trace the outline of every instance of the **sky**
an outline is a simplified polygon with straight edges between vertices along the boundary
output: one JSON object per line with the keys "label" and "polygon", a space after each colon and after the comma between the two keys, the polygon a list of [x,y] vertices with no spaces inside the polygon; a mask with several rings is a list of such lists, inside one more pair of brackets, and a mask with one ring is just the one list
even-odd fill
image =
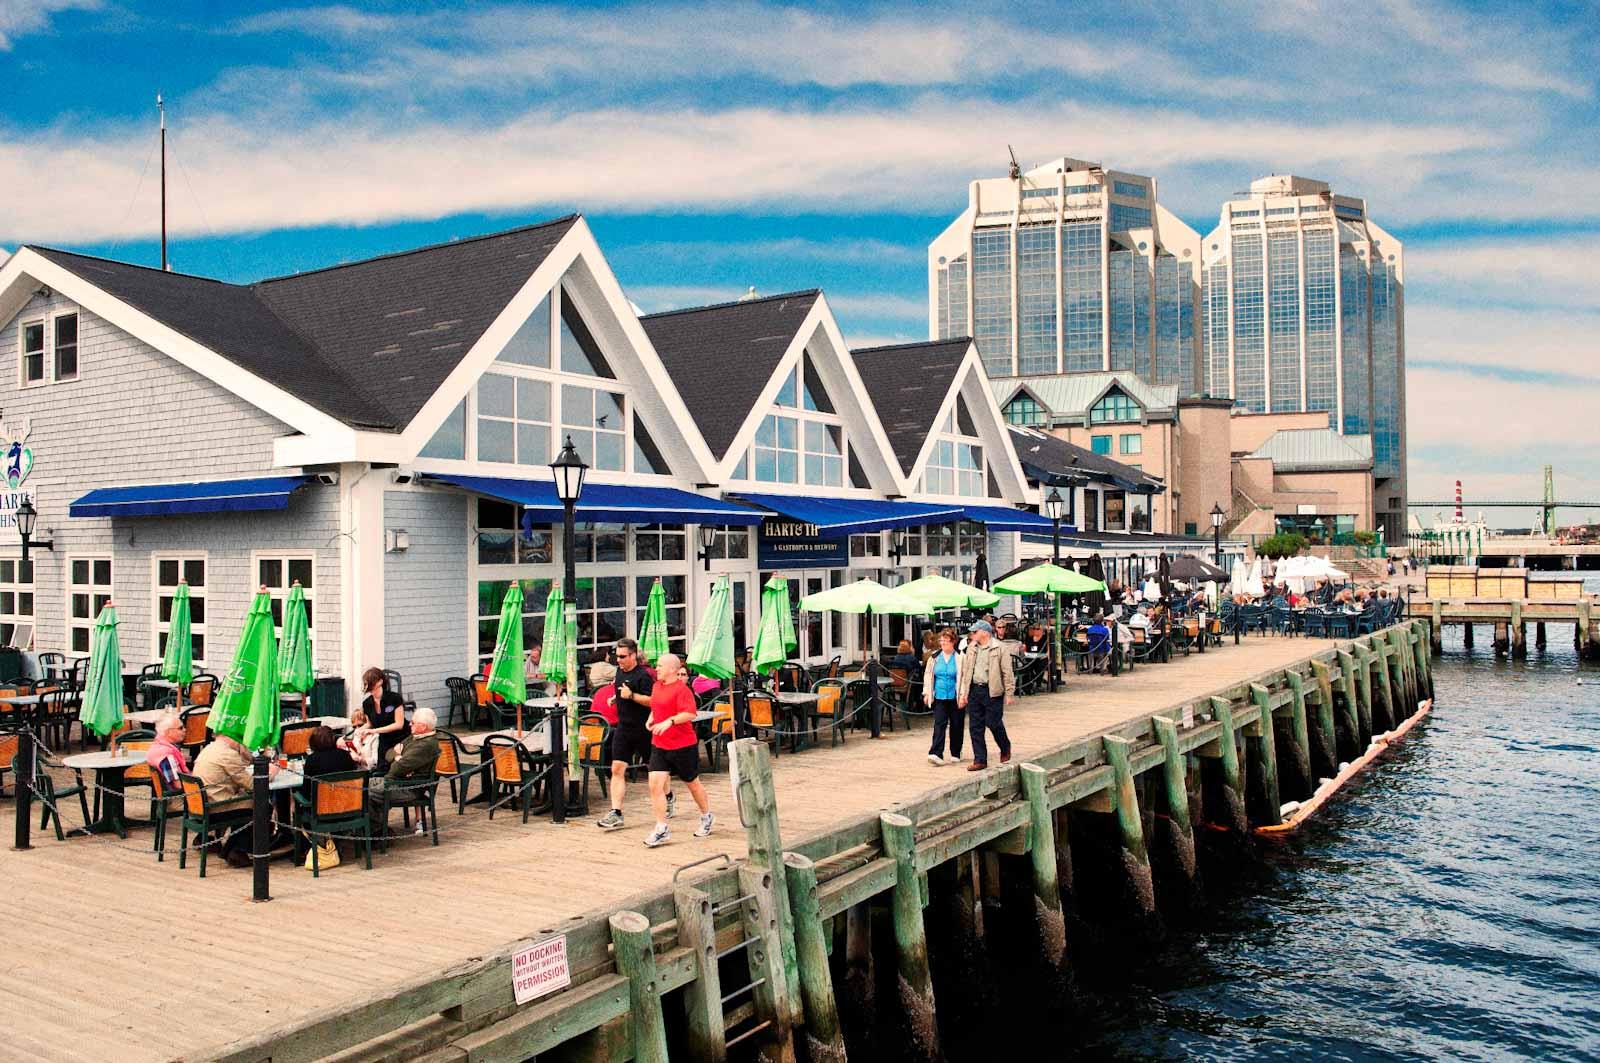
{"label": "sky", "polygon": [[[0,249],[37,242],[153,264],[159,260],[155,93],[167,100],[171,255],[176,269],[241,282],[583,211],[630,297],[647,311],[822,286],[852,346],[926,337],[926,245],[965,207],[969,180],[1004,175],[1010,148],[1026,168],[1062,154],[1157,178],[1160,200],[1203,234],[1215,226],[1221,203],[1262,173],[1295,172],[1367,199],[1372,217],[1405,243],[1411,498],[1447,499],[1459,477],[1469,500],[1540,498],[1543,464],[1554,464],[1559,497],[1600,503],[1600,275],[1592,252],[1600,231],[1600,131],[1596,105],[1600,15],[1596,3],[1453,4],[1403,0],[1236,0],[960,6],[730,3],[265,5],[101,0],[0,0]],[[1491,523],[1526,523],[1528,511],[1489,511]]]}

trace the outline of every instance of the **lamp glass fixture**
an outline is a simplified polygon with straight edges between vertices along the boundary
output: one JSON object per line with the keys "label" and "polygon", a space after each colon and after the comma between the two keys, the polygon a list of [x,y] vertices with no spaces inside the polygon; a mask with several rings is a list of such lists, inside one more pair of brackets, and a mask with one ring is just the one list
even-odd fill
{"label": "lamp glass fixture", "polygon": [[718,525],[702,524],[699,530],[699,536],[700,544],[703,550],[708,551],[714,546],[719,529]]}
{"label": "lamp glass fixture", "polygon": [[581,494],[588,467],[576,450],[571,437],[568,436],[564,447],[557,457],[550,465],[554,478],[556,491],[559,499],[564,503],[577,501]]}
{"label": "lamp glass fixture", "polygon": [[1044,514],[1049,520],[1056,521],[1061,520],[1064,503],[1057,489],[1053,488],[1043,503]]}
{"label": "lamp glass fixture", "polygon": [[16,514],[18,531],[21,538],[27,539],[31,538],[36,528],[38,512],[30,500],[25,499],[19,504]]}
{"label": "lamp glass fixture", "polygon": [[1219,504],[1214,504],[1210,514],[1213,529],[1217,529],[1221,527],[1223,523],[1225,515]]}

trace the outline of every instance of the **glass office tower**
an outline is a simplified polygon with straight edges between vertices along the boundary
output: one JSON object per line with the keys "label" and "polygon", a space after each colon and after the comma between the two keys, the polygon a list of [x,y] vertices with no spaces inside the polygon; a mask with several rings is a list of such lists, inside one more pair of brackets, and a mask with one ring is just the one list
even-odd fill
{"label": "glass office tower", "polygon": [[1177,385],[1184,396],[1205,390],[1200,361],[1200,242],[1198,234],[1158,204],[1153,178],[1113,171],[1087,161],[1061,158],[1011,178],[984,179],[971,183],[968,209],[929,246],[930,334],[934,339],[972,334],[991,377],[1114,370],[1130,371],[1154,383]]}

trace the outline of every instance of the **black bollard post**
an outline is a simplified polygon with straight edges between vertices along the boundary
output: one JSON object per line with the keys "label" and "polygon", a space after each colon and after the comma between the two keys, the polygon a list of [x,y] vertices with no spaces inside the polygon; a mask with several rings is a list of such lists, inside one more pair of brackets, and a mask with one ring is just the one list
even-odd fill
{"label": "black bollard post", "polygon": [[257,751],[253,761],[253,810],[251,847],[253,870],[253,902],[269,902],[269,867],[271,827],[271,800],[269,788],[269,762],[264,752]]}
{"label": "black bollard post", "polygon": [[31,849],[31,812],[36,760],[35,739],[31,728],[23,728],[17,735],[18,743],[14,763],[16,797],[14,850],[23,851]]}

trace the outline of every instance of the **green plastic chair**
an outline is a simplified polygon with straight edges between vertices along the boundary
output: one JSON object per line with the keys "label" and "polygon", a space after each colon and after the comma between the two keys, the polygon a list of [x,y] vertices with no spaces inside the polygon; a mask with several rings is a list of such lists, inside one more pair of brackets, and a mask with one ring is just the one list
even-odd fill
{"label": "green plastic chair", "polygon": [[193,829],[200,842],[199,878],[204,878],[211,835],[213,831],[249,825],[252,820],[252,810],[248,807],[217,810],[213,808],[213,802],[204,782],[193,774],[179,773],[184,799],[180,839],[180,869],[186,869],[189,832]]}
{"label": "green plastic chair", "polygon": [[[304,785],[293,793],[296,825],[310,834],[313,878],[320,877],[319,853],[322,839],[329,836],[345,836],[353,838],[365,851],[365,869],[370,870],[372,866],[371,824],[368,817],[368,787],[369,773],[364,770],[326,774],[308,779]],[[340,835],[340,831],[354,831],[350,834]]]}

